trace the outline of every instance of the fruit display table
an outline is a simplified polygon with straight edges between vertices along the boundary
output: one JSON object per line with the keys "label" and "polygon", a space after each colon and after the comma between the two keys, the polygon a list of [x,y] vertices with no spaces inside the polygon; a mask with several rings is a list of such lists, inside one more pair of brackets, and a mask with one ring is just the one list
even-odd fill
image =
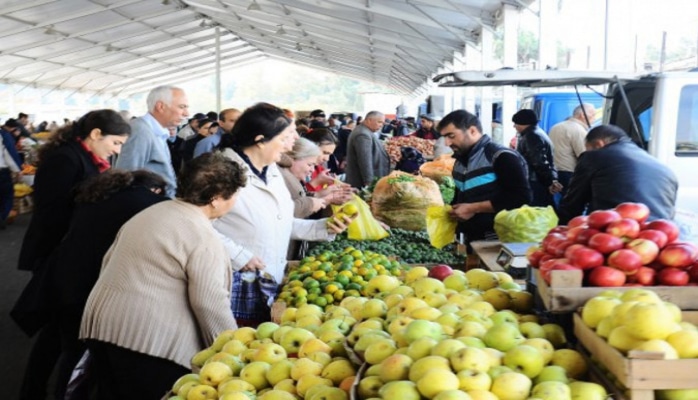
{"label": "fruit display table", "polygon": [[[504,267],[511,263],[511,251],[506,251],[502,243],[498,241],[474,241],[471,244],[475,257],[475,263],[469,263],[469,268],[480,267],[495,272],[505,272],[509,273],[514,277],[516,282],[520,284],[525,284],[525,273],[526,268],[513,268],[514,271],[521,270],[521,273],[515,273]],[[521,258],[524,262],[526,258]]]}
{"label": "fruit display table", "polygon": [[[607,377],[616,381],[625,388],[614,387],[617,398],[626,398],[630,400],[656,400],[655,390],[672,389],[698,389],[698,382],[695,378],[695,372],[698,368],[698,359],[687,359],[663,360],[663,353],[631,351],[627,358],[585,324],[579,314],[574,313],[574,332],[582,349],[593,361],[597,369],[608,370],[607,374],[598,374],[607,381],[606,386],[614,384]],[[694,311],[687,312],[683,311],[682,316],[683,320],[694,323],[698,322],[698,312]]]}

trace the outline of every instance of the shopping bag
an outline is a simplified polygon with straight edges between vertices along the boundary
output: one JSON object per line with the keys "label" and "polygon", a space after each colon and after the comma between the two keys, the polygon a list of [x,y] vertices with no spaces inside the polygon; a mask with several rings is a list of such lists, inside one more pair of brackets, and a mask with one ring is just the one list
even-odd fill
{"label": "shopping bag", "polygon": [[430,242],[433,247],[440,249],[449,244],[453,243],[455,239],[455,234],[457,225],[457,221],[451,218],[449,214],[451,207],[450,205],[446,205],[442,206],[432,206],[427,209],[426,218],[426,224]]}
{"label": "shopping bag", "polygon": [[358,211],[358,215],[347,228],[347,235],[350,240],[379,240],[389,236],[389,234],[374,217],[368,204],[357,195],[355,193],[351,200],[339,206],[332,206],[333,212],[337,212],[342,208],[349,204],[353,204]]}
{"label": "shopping bag", "polygon": [[510,210],[503,210],[496,214],[494,221],[494,229],[500,241],[504,243],[532,243],[539,242],[546,236],[550,229],[554,228],[558,223],[558,217],[552,207],[532,207],[525,205],[519,208]]}
{"label": "shopping bag", "polygon": [[255,326],[262,322],[269,321],[271,317],[271,305],[275,298],[278,286],[274,278],[269,274],[258,270],[254,272],[248,271],[238,271],[233,274],[233,279],[231,297],[231,309],[237,321],[239,326]]}

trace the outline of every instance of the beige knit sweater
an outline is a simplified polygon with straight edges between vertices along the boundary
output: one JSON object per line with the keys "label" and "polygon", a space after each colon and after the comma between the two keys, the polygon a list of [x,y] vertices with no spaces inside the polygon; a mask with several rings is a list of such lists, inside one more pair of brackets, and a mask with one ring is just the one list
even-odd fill
{"label": "beige knit sweater", "polygon": [[210,345],[220,331],[237,328],[230,306],[231,267],[229,258],[211,223],[197,206],[174,199],[154,205],[137,214],[123,226],[104,258],[100,276],[89,297],[82,319],[80,338],[104,341],[135,351],[170,360],[186,367],[190,367],[190,359],[198,351]]}

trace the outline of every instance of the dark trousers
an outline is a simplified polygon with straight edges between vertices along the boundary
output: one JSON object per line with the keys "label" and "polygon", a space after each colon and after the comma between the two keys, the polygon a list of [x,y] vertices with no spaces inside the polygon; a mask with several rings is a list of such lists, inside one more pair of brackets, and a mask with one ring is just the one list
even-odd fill
{"label": "dark trousers", "polygon": [[159,400],[169,391],[176,380],[183,375],[191,372],[189,369],[168,360],[136,352],[105,342],[90,340],[87,345],[92,357],[91,366],[97,388],[97,400],[120,400],[124,399],[137,400]]}
{"label": "dark trousers", "polygon": [[0,221],[5,221],[7,218],[13,206],[14,196],[14,187],[11,172],[9,168],[0,169]]}
{"label": "dark trousers", "polygon": [[558,206],[560,202],[567,192],[569,187],[569,183],[574,172],[564,171],[558,171],[558,182],[564,187],[560,193],[556,193],[554,196],[555,205]]}
{"label": "dark trousers", "polygon": [[529,205],[533,207],[545,207],[554,205],[553,198],[552,194],[549,192],[549,188],[537,181],[530,181],[530,183],[532,194],[532,201]]}
{"label": "dark trousers", "polygon": [[48,324],[43,327],[36,338],[30,353],[20,391],[20,400],[43,400],[46,398],[48,383],[61,352],[60,330],[57,318],[53,318]]}
{"label": "dark trousers", "polygon": [[[60,336],[61,350],[61,354],[58,362],[55,395],[55,399],[64,399],[66,387],[70,380],[73,370],[87,348],[84,342],[78,339],[82,313],[82,307],[78,306],[62,308],[58,313]],[[81,389],[87,391],[87,385],[83,385]],[[81,398],[86,398],[84,394]]]}

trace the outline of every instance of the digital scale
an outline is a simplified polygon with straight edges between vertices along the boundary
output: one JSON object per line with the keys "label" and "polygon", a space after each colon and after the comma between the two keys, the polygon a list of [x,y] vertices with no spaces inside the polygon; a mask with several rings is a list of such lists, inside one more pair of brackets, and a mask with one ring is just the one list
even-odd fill
{"label": "digital scale", "polygon": [[500,266],[515,279],[522,279],[526,277],[528,262],[526,255],[527,250],[531,247],[537,246],[539,243],[502,243],[500,250],[496,258],[496,263]]}

